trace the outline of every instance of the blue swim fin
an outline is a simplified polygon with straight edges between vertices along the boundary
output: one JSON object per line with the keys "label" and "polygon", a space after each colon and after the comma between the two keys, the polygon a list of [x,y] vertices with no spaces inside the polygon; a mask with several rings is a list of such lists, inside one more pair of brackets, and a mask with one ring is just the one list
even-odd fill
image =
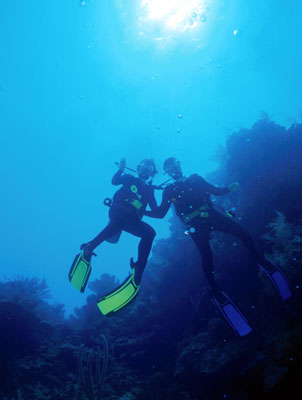
{"label": "blue swim fin", "polygon": [[223,291],[219,291],[219,294],[213,295],[212,299],[214,303],[217,307],[222,315],[232,328],[236,334],[240,336],[244,336],[250,333],[252,330],[247,320],[238,308],[228,296]]}
{"label": "blue swim fin", "polygon": [[292,295],[289,284],[285,275],[277,265],[273,264],[271,270],[267,268],[260,264],[258,264],[258,266],[266,275],[270,280],[273,285],[282,299],[284,301],[291,297]]}

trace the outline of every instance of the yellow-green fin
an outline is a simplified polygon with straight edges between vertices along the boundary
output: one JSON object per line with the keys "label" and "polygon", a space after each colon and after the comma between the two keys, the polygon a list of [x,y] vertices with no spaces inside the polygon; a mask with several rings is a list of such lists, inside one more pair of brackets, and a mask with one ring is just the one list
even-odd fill
{"label": "yellow-green fin", "polygon": [[134,279],[134,273],[132,273],[120,286],[111,293],[99,299],[97,305],[103,315],[107,315],[115,312],[123,308],[133,300],[137,294],[139,290],[140,286],[135,284]]}
{"label": "yellow-green fin", "polygon": [[69,272],[68,276],[71,283],[75,288],[81,292],[84,292],[91,272],[91,263],[84,259],[83,254],[84,253],[81,253],[76,256],[74,261]]}

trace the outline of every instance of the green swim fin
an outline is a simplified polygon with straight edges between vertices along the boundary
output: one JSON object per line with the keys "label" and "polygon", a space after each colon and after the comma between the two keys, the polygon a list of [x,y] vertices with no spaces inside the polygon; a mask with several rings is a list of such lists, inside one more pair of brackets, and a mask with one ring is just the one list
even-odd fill
{"label": "green swim fin", "polygon": [[140,286],[135,283],[134,278],[134,268],[131,274],[119,287],[112,292],[107,295],[100,298],[97,304],[99,309],[103,315],[109,315],[114,313],[121,309],[131,302],[135,298],[138,293]]}
{"label": "green swim fin", "polygon": [[74,287],[81,292],[84,292],[91,272],[91,263],[86,260],[83,256],[83,253],[79,253],[75,258],[68,275],[69,280]]}

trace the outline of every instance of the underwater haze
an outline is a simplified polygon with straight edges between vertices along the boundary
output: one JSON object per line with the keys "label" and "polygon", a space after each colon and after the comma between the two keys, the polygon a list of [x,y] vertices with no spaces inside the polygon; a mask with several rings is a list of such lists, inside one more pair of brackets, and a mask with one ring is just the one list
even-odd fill
{"label": "underwater haze", "polygon": [[[129,168],[135,168],[142,159],[153,157],[159,171],[154,180],[157,185],[166,179],[162,167],[164,160],[173,155],[180,159],[185,176],[195,172],[205,177],[218,167],[217,149],[223,146],[231,133],[242,128],[249,128],[260,118],[268,118],[287,128],[302,121],[302,27],[301,22],[302,4],[301,0],[228,0],[163,1],[149,0],[8,0],[0,4],[0,68],[1,238],[2,258],[0,279],[20,276],[45,278],[53,296],[52,302],[64,304],[67,312],[86,302],[86,295],[78,293],[70,284],[67,277],[70,266],[81,244],[92,239],[108,223],[108,208],[103,205],[104,198],[112,196],[116,188],[111,185],[111,178],[117,170],[115,163],[125,156]],[[137,257],[138,239],[124,232],[118,244],[103,243],[96,251],[98,255],[93,261],[92,280],[106,272],[114,275],[121,281],[129,274],[129,257]],[[170,236],[167,220],[162,221],[145,218],[157,231],[157,239]]]}

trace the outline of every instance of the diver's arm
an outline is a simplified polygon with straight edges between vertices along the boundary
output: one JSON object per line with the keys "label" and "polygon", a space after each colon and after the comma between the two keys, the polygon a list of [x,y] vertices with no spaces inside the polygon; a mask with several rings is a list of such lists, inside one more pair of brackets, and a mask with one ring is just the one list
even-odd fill
{"label": "diver's arm", "polygon": [[119,163],[115,163],[119,168],[115,175],[113,177],[111,183],[114,185],[120,185],[124,183],[125,183],[125,177],[129,174],[124,174],[124,171],[126,167],[126,162],[125,158],[122,158]]}
{"label": "diver's arm", "polygon": [[240,185],[238,182],[234,182],[228,185],[228,187],[217,187],[212,185],[207,182],[206,183],[208,188],[207,191],[211,194],[218,196],[227,194],[231,192],[235,192],[239,190],[240,189]]}
{"label": "diver's arm", "polygon": [[124,174],[122,169],[119,169],[114,175],[111,182],[114,185],[120,185],[124,183]]}
{"label": "diver's arm", "polygon": [[171,200],[170,202],[169,197],[166,191],[164,191],[163,194],[162,202],[161,203],[157,208],[155,199],[154,197],[155,205],[154,203],[151,207],[151,203],[149,203],[151,210],[152,211],[144,211],[144,215],[154,218],[164,218],[168,211],[171,205]]}
{"label": "diver's arm", "polygon": [[157,209],[158,208],[156,200],[154,194],[154,189],[151,189],[150,192],[149,200],[148,202],[150,207],[152,211]]}
{"label": "diver's arm", "polygon": [[225,195],[231,192],[231,190],[227,187],[217,187],[211,184],[204,180],[204,185],[206,192],[207,192],[213,195],[218,196]]}

